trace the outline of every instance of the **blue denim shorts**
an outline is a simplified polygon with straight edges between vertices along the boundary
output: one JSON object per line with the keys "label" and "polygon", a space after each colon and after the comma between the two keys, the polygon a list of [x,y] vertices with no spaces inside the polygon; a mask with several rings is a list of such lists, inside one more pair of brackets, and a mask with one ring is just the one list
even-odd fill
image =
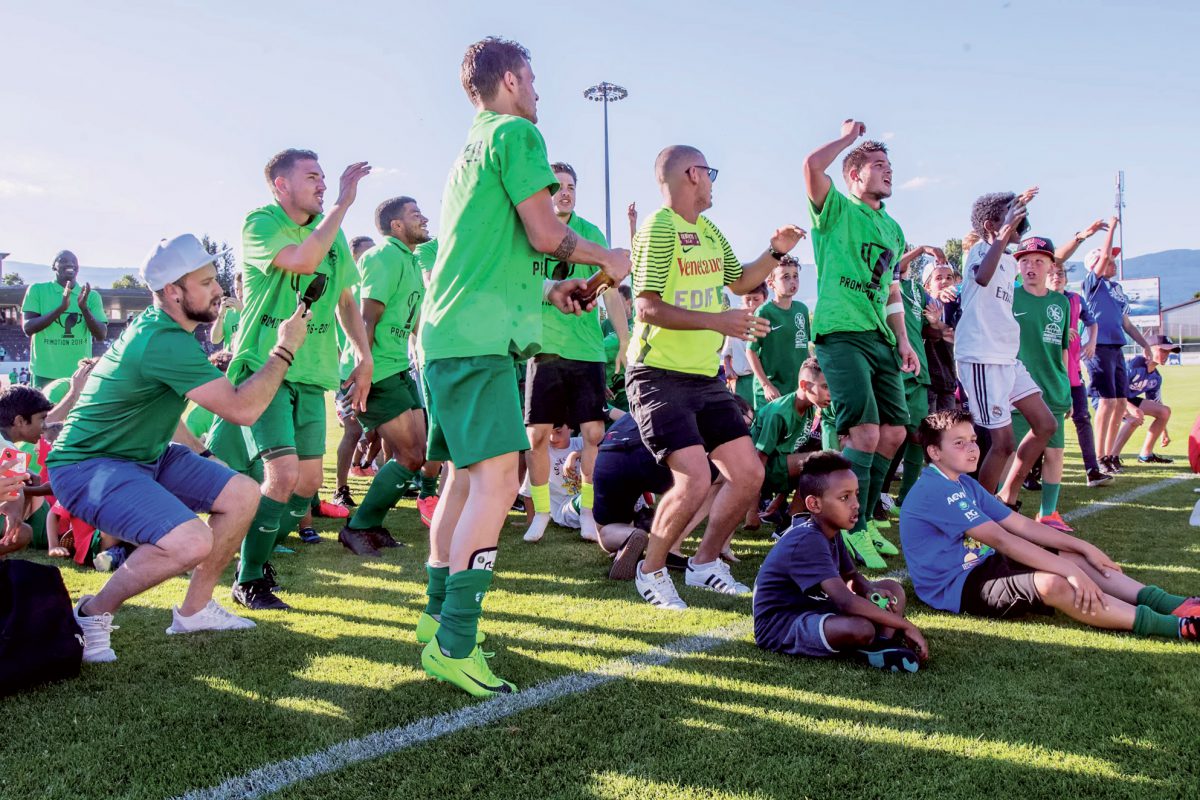
{"label": "blue denim shorts", "polygon": [[121,540],[136,544],[152,544],[180,525],[197,518],[195,513],[210,511],[219,494],[236,473],[221,464],[201,457],[188,448],[178,444],[171,444],[158,461],[148,464],[105,458],[99,458],[50,468],[50,479],[54,495],[72,515]]}

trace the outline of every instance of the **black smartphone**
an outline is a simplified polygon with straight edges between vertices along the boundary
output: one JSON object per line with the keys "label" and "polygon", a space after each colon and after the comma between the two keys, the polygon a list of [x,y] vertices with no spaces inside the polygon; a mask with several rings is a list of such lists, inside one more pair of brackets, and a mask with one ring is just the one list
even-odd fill
{"label": "black smartphone", "polygon": [[302,295],[298,294],[298,302],[304,305],[306,310],[311,310],[312,305],[320,299],[324,292],[328,280],[326,275],[322,273],[317,273]]}

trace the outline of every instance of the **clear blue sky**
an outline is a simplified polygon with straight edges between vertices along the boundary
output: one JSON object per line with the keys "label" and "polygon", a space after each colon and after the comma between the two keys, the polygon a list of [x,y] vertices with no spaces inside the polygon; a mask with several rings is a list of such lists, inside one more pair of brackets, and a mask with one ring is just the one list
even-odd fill
{"label": "clear blue sky", "polygon": [[[1035,230],[1057,239],[1112,211],[1114,172],[1126,170],[1128,193],[1126,244],[1129,255],[1200,245],[1192,193],[1200,178],[1192,143],[1200,127],[1196,32],[1200,19],[1195,3],[1139,2],[723,3],[463,3],[144,1],[101,4],[72,1],[0,9],[5,75],[0,81],[0,248],[15,260],[48,263],[56,249],[71,248],[87,266],[135,266],[157,238],[186,230],[238,243],[243,214],[269,199],[261,168],[271,154],[290,145],[318,150],[335,198],[337,176],[348,161],[368,160],[375,166],[346,222],[346,234],[371,233],[371,213],[377,202],[400,193],[416,196],[437,232],[442,184],[473,114],[457,78],[465,45],[489,33],[514,37],[532,50],[543,129],[552,159],[569,160],[580,172],[579,211],[603,226],[601,109],[581,96],[586,86],[606,79],[629,87],[630,98],[612,108],[614,241],[628,244],[624,208],[631,199],[646,213],[659,205],[651,164],[661,146],[681,142],[697,145],[720,171],[711,215],[745,258],[760,252],[778,223],[808,224],[800,168],[805,153],[837,135],[841,120],[854,115],[891,146],[897,189],[889,207],[912,243],[940,243],[967,230],[970,203],[981,192],[1042,185],[1030,215]],[[812,263],[807,242],[798,255]]]}

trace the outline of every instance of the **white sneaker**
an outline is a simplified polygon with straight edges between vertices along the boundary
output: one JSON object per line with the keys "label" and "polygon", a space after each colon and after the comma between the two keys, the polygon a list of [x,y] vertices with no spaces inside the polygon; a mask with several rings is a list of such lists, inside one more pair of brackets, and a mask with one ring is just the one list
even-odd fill
{"label": "white sneaker", "polygon": [[643,562],[639,561],[635,571],[635,583],[638,593],[652,605],[664,609],[678,611],[686,610],[688,606],[680,597],[676,590],[666,567],[660,569],[648,574],[642,571]]}
{"label": "white sneaker", "polygon": [[541,540],[549,523],[551,518],[549,513],[535,513],[533,519],[530,523],[528,531],[524,534],[523,539],[526,542],[533,543]]}
{"label": "white sneaker", "polygon": [[81,597],[73,610],[75,620],[82,630],[84,641],[82,660],[86,663],[104,663],[118,660],[110,642],[111,632],[120,627],[113,625],[113,615],[109,613],[93,616],[82,617],[79,613],[80,607],[95,596],[86,595]]}
{"label": "white sneaker", "polygon": [[752,593],[750,587],[739,582],[733,577],[729,566],[719,558],[707,564],[698,565],[689,557],[685,578],[685,585],[695,587],[707,589],[718,593],[730,595],[743,595]]}
{"label": "white sneaker", "polygon": [[179,607],[172,607],[173,620],[171,626],[166,629],[167,635],[182,634],[208,630],[240,630],[256,628],[255,621],[235,615],[220,605],[214,600],[210,600],[206,607],[193,615],[187,616],[181,614]]}
{"label": "white sneaker", "polygon": [[593,514],[592,509],[585,508],[581,508],[579,513],[580,529],[580,536],[582,540],[590,542],[599,542],[599,538],[598,529]]}

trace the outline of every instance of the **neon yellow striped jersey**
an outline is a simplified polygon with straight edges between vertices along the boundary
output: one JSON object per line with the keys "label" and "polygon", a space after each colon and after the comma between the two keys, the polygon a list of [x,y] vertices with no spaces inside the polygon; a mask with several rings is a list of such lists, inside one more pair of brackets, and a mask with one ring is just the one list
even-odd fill
{"label": "neon yellow striped jersey", "polygon": [[[716,226],[703,215],[692,225],[668,207],[662,207],[645,222],[634,237],[632,252],[632,287],[635,298],[645,292],[658,293],[666,303],[693,311],[717,314],[727,309],[724,287],[738,280],[742,274],[742,267],[728,242]],[[638,320],[635,325],[627,356],[629,363],[694,374],[716,376],[719,365],[719,351],[723,344],[723,335],[713,330],[672,330],[650,325]]]}

